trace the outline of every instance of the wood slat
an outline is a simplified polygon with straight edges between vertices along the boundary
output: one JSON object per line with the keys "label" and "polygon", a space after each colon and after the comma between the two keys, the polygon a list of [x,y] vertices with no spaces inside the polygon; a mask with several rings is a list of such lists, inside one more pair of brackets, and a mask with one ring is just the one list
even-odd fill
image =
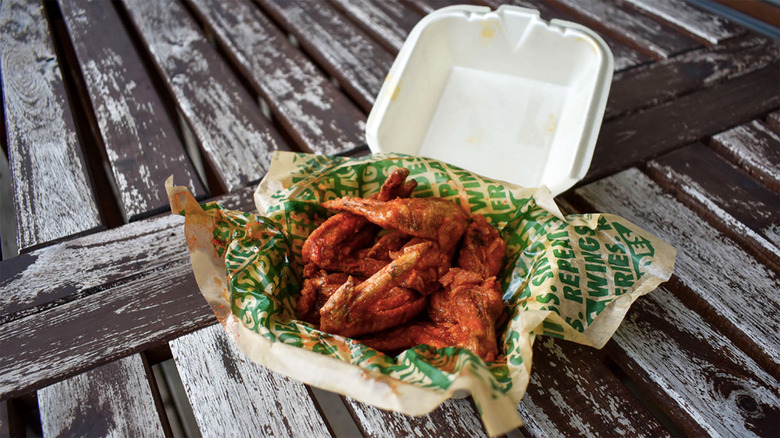
{"label": "wood slat", "polygon": [[167,195],[159,187],[168,176],[173,175],[180,184],[188,186],[195,197],[204,198],[207,193],[197,174],[155,89],[143,66],[142,62],[111,3],[97,0],[87,1],[60,0],[60,5],[80,66],[118,190],[120,204],[127,219],[134,220],[146,214],[163,211],[168,205]]}
{"label": "wood slat", "polygon": [[365,115],[329,81],[257,8],[247,0],[239,0],[228,2],[216,0],[196,0],[191,2],[194,10],[212,29],[216,38],[252,85],[257,93],[266,101],[274,115],[300,149],[321,154],[335,154],[347,152],[365,144],[364,131]]}
{"label": "wood slat", "polygon": [[356,401],[344,396],[344,401],[346,405],[363,436],[374,438],[386,437],[431,436],[474,437],[483,437],[487,436],[477,411],[470,399],[451,399],[445,402],[426,416],[414,417],[392,412],[388,412]]}
{"label": "wood slat", "polygon": [[780,135],[780,111],[774,111],[767,116],[766,122],[768,127],[775,133]]}
{"label": "wood slat", "polygon": [[[734,128],[716,135],[712,138],[711,145],[720,153],[727,157],[776,192],[780,193],[780,134],[774,132],[761,122],[757,121],[751,122]],[[779,90],[775,89],[775,94]]]}
{"label": "wood slat", "polygon": [[357,103],[366,113],[371,110],[375,98],[394,59],[390,53],[374,41],[354,24],[343,17],[329,5],[315,0],[304,0],[293,2],[278,0],[256,0],[284,29],[298,40],[301,46],[318,64],[338,81],[341,86]]}
{"label": "wood slat", "polygon": [[606,431],[615,436],[648,437],[659,437],[670,435],[636,399],[621,382],[600,360],[595,349],[581,346],[570,342],[545,337],[537,339],[534,346],[533,367],[528,391],[517,408],[525,422],[523,429],[524,435],[542,438],[553,436],[596,436]]}
{"label": "wood slat", "polygon": [[21,251],[68,236],[97,229],[103,225],[93,194],[87,167],[77,136],[63,81],[42,2],[33,0],[7,0],[0,3],[0,70],[2,74],[2,83],[9,165],[12,176],[18,228],[18,246]]}
{"label": "wood slat", "polygon": [[417,12],[406,6],[398,0],[387,0],[380,2],[368,2],[357,0],[329,0],[332,4],[358,24],[361,28],[388,49],[391,53],[396,54],[401,48],[408,34],[414,26],[423,16]]}
{"label": "wood slat", "polygon": [[[611,35],[600,31],[599,34],[604,40],[610,48],[613,54],[614,62],[614,71],[620,71],[646,63],[651,62],[653,58],[630,47],[619,41]],[[554,7],[549,1],[543,0],[515,0],[507,2],[503,0],[485,0],[491,7],[496,8],[503,4],[509,4],[538,10],[542,18],[548,21],[552,19],[557,19],[574,22],[581,22],[579,17],[564,10]]]}
{"label": "wood slat", "polygon": [[154,62],[175,99],[178,108],[188,123],[224,189],[232,191],[261,178],[267,169],[273,150],[288,149],[279,134],[263,116],[254,98],[243,88],[226,63],[209,43],[182,5],[177,2],[157,2],[126,0],[123,4]]}
{"label": "wood slat", "polygon": [[780,289],[780,274],[771,270],[746,253],[733,241],[719,232],[696,214],[664,192],[645,175],[634,168],[579,188],[575,192],[597,211],[618,214],[679,249],[674,270],[675,282],[686,289],[680,292],[689,293],[691,302],[709,317],[720,331],[730,337],[777,378],[780,374],[780,295],[766,292]]}
{"label": "wood slat", "polygon": [[761,436],[778,436],[780,432],[780,383],[760,368],[717,329],[712,327],[696,313],[683,305],[667,290],[660,288],[636,302],[607,348],[628,373],[639,381],[643,390],[652,394],[666,413],[690,436],[729,436],[738,437]]}
{"label": "wood slat", "polygon": [[734,39],[720,45],[693,51],[665,60],[616,74],[613,81],[605,114],[605,119],[609,120],[625,113],[660,104],[705,87],[710,87],[728,80],[763,68],[780,59],[780,48],[763,37],[752,36],[747,38]]}
{"label": "wood slat", "polygon": [[327,426],[305,385],[269,370],[249,360],[226,335],[221,325],[217,324],[181,337],[170,342],[171,351],[199,427],[204,436],[218,436],[228,432],[232,435],[253,436],[295,436],[318,437],[331,436]]}
{"label": "wood slat", "polygon": [[713,44],[719,44],[729,38],[744,34],[746,30],[724,18],[697,8],[682,0],[626,0],[636,7],[655,15]]}
{"label": "wood slat", "polygon": [[680,33],[663,22],[656,21],[649,17],[627,8],[620,3],[603,0],[553,0],[556,4],[568,8],[581,16],[581,21],[591,24],[611,33],[616,37],[659,59],[664,59],[699,46],[698,41]]}
{"label": "wood slat", "polygon": [[44,436],[165,436],[165,431],[156,404],[147,374],[149,370],[140,355],[134,355],[110,363],[42,389],[37,393],[42,426]]}
{"label": "wood slat", "polygon": [[[59,250],[58,260],[73,258],[83,249],[92,251],[80,267],[62,266],[59,272],[63,276],[70,270],[80,271],[86,263],[107,267],[109,280],[100,280],[93,285],[88,279],[95,272],[88,272],[78,281],[48,284],[63,288],[65,298],[54,308],[43,306],[26,313],[24,308],[18,316],[0,325],[0,400],[41,387],[52,382],[143,349],[147,346],[173,339],[185,333],[213,323],[216,319],[198,290],[186,249],[180,246],[170,255],[164,254],[168,245],[182,245],[184,241],[182,218],[178,226],[170,229],[167,224],[153,231],[131,231],[135,227],[150,226],[151,219],[129,224],[120,232],[72,240]],[[44,264],[29,271],[27,278],[23,274],[27,270],[22,266],[14,265],[11,280],[34,297],[42,291],[42,286],[24,286],[35,275],[39,275]],[[247,211],[253,208],[253,187],[217,200],[226,207]],[[130,244],[142,236],[151,246]],[[22,256],[0,263],[0,272],[6,273],[6,265]],[[46,265],[54,272],[61,267],[58,262],[50,262]],[[34,264],[37,258],[29,258],[27,264]],[[116,260],[116,267],[111,271],[112,260]],[[109,236],[113,236],[117,241],[112,244]]]}
{"label": "wood slat", "polygon": [[688,94],[670,102],[606,122],[602,127],[589,171],[583,181],[587,182],[612,173],[720,131],[726,126],[734,126],[752,119],[780,105],[780,95],[777,91],[777,78],[780,73],[777,63],[769,67],[734,79],[720,85]]}
{"label": "wood slat", "polygon": [[[769,189],[745,173],[724,160],[700,142],[658,158],[648,164],[649,170],[659,184],[682,198],[692,209],[719,228],[722,232],[745,246],[776,271],[780,272],[780,216],[777,211],[780,206],[780,194]],[[780,142],[775,146],[780,148]]]}

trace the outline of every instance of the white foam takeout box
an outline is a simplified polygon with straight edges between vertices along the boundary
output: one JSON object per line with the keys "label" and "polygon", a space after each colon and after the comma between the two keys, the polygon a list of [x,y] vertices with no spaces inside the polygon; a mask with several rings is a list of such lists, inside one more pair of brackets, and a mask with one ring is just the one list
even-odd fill
{"label": "white foam takeout box", "polygon": [[583,177],[588,170],[603,116],[613,72],[613,56],[605,42],[594,32],[578,24],[559,20],[543,21],[536,10],[502,5],[495,12],[486,7],[459,5],[440,9],[424,17],[410,33],[389,72],[367,121],[366,140],[372,152],[396,152],[438,159],[488,177],[528,187],[548,186],[554,196],[568,189]]}

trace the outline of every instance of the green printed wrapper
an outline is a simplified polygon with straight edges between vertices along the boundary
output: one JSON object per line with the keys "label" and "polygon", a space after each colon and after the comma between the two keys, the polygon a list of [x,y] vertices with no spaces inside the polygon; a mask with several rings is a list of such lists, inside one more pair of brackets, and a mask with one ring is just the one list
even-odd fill
{"label": "green printed wrapper", "polygon": [[[279,152],[275,153],[268,173],[254,193],[259,215],[227,210],[216,204],[199,205],[186,188],[167,185],[172,212],[185,215],[185,229],[198,286],[226,330],[251,360],[296,379],[383,408],[414,415],[424,415],[454,395],[472,394],[489,435],[502,434],[523,424],[515,408],[528,386],[535,335],[547,335],[601,348],[616,330],[632,302],[671,276],[676,250],[623,218],[606,214],[569,215],[564,218],[546,188],[528,189],[485,178],[436,160],[395,154],[385,154],[359,159]],[[296,303],[302,283],[301,247],[307,236],[330,214],[319,203],[342,196],[368,197],[377,192],[388,175],[397,167],[406,167],[418,184],[412,197],[436,196],[449,199],[487,217],[507,242],[506,267],[500,277],[506,316],[500,324],[499,359],[487,363],[468,350],[454,347],[438,350],[422,344],[393,357],[367,347],[351,339],[326,333],[297,318]]]}

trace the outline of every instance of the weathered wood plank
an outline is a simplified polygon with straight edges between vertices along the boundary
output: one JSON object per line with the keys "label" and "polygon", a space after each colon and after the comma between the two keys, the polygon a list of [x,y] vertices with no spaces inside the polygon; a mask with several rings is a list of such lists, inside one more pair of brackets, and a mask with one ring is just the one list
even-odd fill
{"label": "weathered wood plank", "polygon": [[777,78],[780,73],[777,63],[771,66],[726,82],[716,87],[707,88],[681,97],[670,102],[606,122],[602,126],[590,169],[583,182],[587,182],[615,172],[706,136],[722,131],[724,126],[734,126],[752,119],[780,105],[780,95],[777,91]]}
{"label": "weathered wood plank", "polygon": [[[72,249],[77,252],[83,247],[92,249],[92,257],[85,259],[98,266],[110,266],[109,262],[100,259],[116,259],[119,267],[105,275],[111,280],[92,284],[87,277],[95,274],[89,272],[83,278],[62,284],[64,298],[52,308],[42,306],[29,312],[22,309],[16,317],[0,325],[0,399],[27,392],[63,378],[140,350],[150,345],[171,339],[214,322],[215,317],[197,288],[186,249],[179,247],[174,254],[157,259],[154,254],[168,245],[178,245],[184,242],[182,221],[179,217],[180,225],[172,229],[165,226],[156,231],[134,232],[128,228],[114,235],[117,243],[109,243],[112,239],[74,240]],[[0,271],[6,276],[6,266],[15,266],[9,277],[33,297],[42,293],[40,288],[25,287],[25,282],[42,271],[44,264],[35,265],[36,258],[26,260],[36,268],[27,271],[24,266],[8,265],[21,257],[2,262]],[[225,206],[246,211],[253,209],[252,188],[248,188],[217,200]],[[151,242],[164,242],[157,246],[129,245],[139,238]],[[64,245],[60,250],[59,260],[65,260],[75,255]],[[79,267],[65,266],[58,272],[64,276],[68,269],[77,271],[67,275],[78,278]],[[131,223],[125,227],[139,227],[153,220]],[[55,271],[59,270],[59,264],[55,262],[44,265]]]}
{"label": "weathered wood plank", "polygon": [[744,34],[746,30],[724,18],[697,8],[681,0],[626,0],[634,6],[659,17],[713,44],[718,44],[729,38]]}
{"label": "weathered wood plank", "polygon": [[774,111],[767,116],[766,122],[768,127],[776,134],[780,135],[780,111]]}
{"label": "weathered wood plank", "polygon": [[747,38],[734,39],[720,45],[693,51],[665,60],[616,74],[613,81],[605,114],[607,120],[628,112],[657,105],[705,87],[709,87],[763,68],[780,59],[780,47],[762,37],[751,36]]}
{"label": "weathered wood plank", "polygon": [[393,56],[356,26],[344,18],[329,5],[313,0],[304,0],[296,2],[289,2],[277,0],[256,0],[284,29],[298,40],[302,48],[324,69],[338,81],[341,86],[358,104],[366,112],[370,111],[376,96],[393,61]]}
{"label": "weathered wood plank", "polygon": [[764,371],[719,331],[707,323],[695,312],[681,304],[679,300],[663,288],[659,288],[648,296],[641,299],[634,305],[607,348],[628,374],[638,380],[643,390],[652,394],[663,410],[690,436],[778,436],[780,432],[780,383]]}
{"label": "weathered wood plank", "polygon": [[743,251],[736,243],[719,232],[686,207],[664,192],[646,176],[635,169],[630,169],[580,188],[574,191],[596,210],[620,215],[676,247],[678,251],[674,273],[677,283],[690,291],[690,298],[721,332],[727,334],[764,367],[777,377],[780,373],[780,295],[766,292],[780,289],[780,273],[774,272]]}
{"label": "weathered wood plank", "polygon": [[408,34],[422,16],[414,10],[407,7],[398,0],[388,0],[380,2],[368,2],[357,0],[330,0],[340,11],[351,18],[366,32],[372,36],[392,53],[397,54],[404,42]]}
{"label": "weathered wood plank", "polygon": [[[188,251],[183,228],[183,218],[171,215],[163,216],[140,221],[100,233],[93,234],[32,251],[2,262],[0,272],[0,323],[20,318],[69,301],[80,299],[119,286],[130,279],[151,275],[157,270],[170,263],[186,263]],[[245,211],[254,210],[251,189],[245,189],[232,195],[217,199],[221,204]]]}
{"label": "weathered wood plank", "polygon": [[39,390],[38,399],[44,436],[164,436],[165,431],[158,413],[144,361],[140,355],[134,355],[110,363]]}
{"label": "weathered wood plank", "polygon": [[[721,158],[713,151],[700,143],[696,143],[658,158],[648,164],[650,172],[660,185],[684,200],[691,208],[731,238],[747,247],[754,254],[775,270],[780,272],[780,195],[771,190]],[[780,148],[780,142],[775,146]]]}
{"label": "weathered wood plank", "polygon": [[414,417],[392,412],[387,412],[344,396],[345,403],[363,436],[375,438],[386,437],[417,436],[441,436],[445,435],[460,437],[483,437],[487,436],[475,407],[468,398],[460,399],[450,399],[426,416]]}
{"label": "weathered wood plank", "polygon": [[133,220],[150,213],[162,211],[168,206],[167,195],[159,187],[168,176],[173,175],[180,184],[188,186],[196,197],[204,198],[207,194],[177,134],[173,124],[144,69],[143,64],[128,35],[121,30],[123,26],[112,3],[97,0],[89,1],[60,0],[60,6],[76,53],[118,190],[120,204],[127,219]]}
{"label": "weathered wood plank", "polygon": [[649,17],[627,8],[619,3],[600,0],[553,0],[556,4],[568,8],[582,17],[580,21],[586,22],[611,33],[616,37],[659,59],[664,59],[699,46],[698,41],[680,33],[663,22],[656,21]]}
{"label": "weathered wood plank", "polygon": [[[769,187],[780,194],[780,135],[774,132],[761,122],[753,121],[718,134],[712,138],[711,145],[720,153],[727,157]],[[779,90],[775,89],[775,94]]]}
{"label": "weathered wood plank", "polygon": [[297,436],[316,437],[331,436],[327,426],[305,385],[269,370],[249,360],[226,335],[222,326],[216,324],[170,341],[170,348],[201,432],[205,435],[220,435],[228,431],[232,434],[247,436]]}
{"label": "weathered wood plank", "polygon": [[[608,33],[600,32],[600,35],[610,48],[613,54],[614,62],[614,70],[619,71],[652,61],[651,57],[634,49],[629,47],[616,39]],[[515,0],[508,2],[501,0],[483,0],[495,9],[502,4],[509,4],[538,10],[542,18],[548,21],[552,19],[557,19],[574,22],[582,21],[577,16],[555,7],[549,1],[541,0]]]}
{"label": "weathered wood plank", "polygon": [[270,123],[263,116],[254,98],[243,88],[226,63],[204,37],[186,10],[177,2],[157,2],[125,0],[123,4],[142,38],[166,84],[174,96],[179,109],[187,121],[224,189],[232,191],[262,177],[267,169],[273,150],[287,149],[285,143]]}
{"label": "weathered wood plank", "polygon": [[564,436],[596,436],[606,431],[616,436],[649,437],[668,436],[668,433],[623,385],[621,381],[602,364],[594,349],[551,338],[537,338],[534,348],[533,369],[528,390],[517,409],[526,423],[522,429],[526,435],[535,437]]}
{"label": "weathered wood plank", "polygon": [[194,10],[212,29],[216,38],[259,94],[268,104],[271,111],[302,150],[325,154],[343,153],[359,147],[365,143],[364,133],[365,115],[324,76],[257,8],[246,0],[227,2],[215,0],[197,0],[191,2]]}
{"label": "weathered wood plank", "polygon": [[41,244],[98,228],[102,222],[91,185],[87,167],[77,136],[71,111],[66,99],[66,94],[42,1],[32,0],[7,0],[0,3],[0,58],[9,165],[12,176],[18,228],[18,246],[22,251]]}

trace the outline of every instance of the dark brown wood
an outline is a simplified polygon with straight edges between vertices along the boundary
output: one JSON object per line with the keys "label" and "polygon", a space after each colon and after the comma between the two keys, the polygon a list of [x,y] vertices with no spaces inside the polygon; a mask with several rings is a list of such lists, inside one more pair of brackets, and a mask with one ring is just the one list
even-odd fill
{"label": "dark brown wood", "polygon": [[622,383],[599,359],[596,350],[569,342],[546,337],[537,338],[534,346],[533,367],[528,391],[517,408],[525,422],[523,429],[526,435],[535,437],[564,436],[587,436],[597,431],[608,431],[617,436],[642,436],[653,437],[668,436],[667,432],[625,387]]}
{"label": "dark brown wood", "polygon": [[228,337],[221,325],[216,324],[170,341],[170,347],[190,403],[199,427],[204,435],[226,433],[244,436],[285,436],[318,437],[331,436],[327,426],[305,385],[269,370],[249,360]]}
{"label": "dark brown wood", "polygon": [[[775,270],[780,272],[780,206],[780,194],[769,189],[745,173],[724,160],[710,149],[700,143],[696,143],[653,160],[648,165],[651,174],[660,185],[671,192],[724,233],[741,244]],[[780,142],[776,146],[780,148]]]}
{"label": "dark brown wood", "polygon": [[734,78],[763,68],[780,59],[780,47],[763,37],[750,36],[746,38],[733,39],[721,45],[699,49],[672,58],[636,68],[615,75],[611,88],[605,116],[607,120],[626,113],[657,105],[702,88],[714,86]]}
{"label": "dark brown wood", "polygon": [[681,97],[673,101],[607,122],[602,126],[590,169],[583,181],[587,182],[610,174],[722,130],[724,126],[736,126],[780,105],[780,94],[777,89],[777,79],[780,72],[776,63],[771,66],[726,82],[717,87],[707,88]]}
{"label": "dark brown wood", "polygon": [[[751,122],[734,128],[716,135],[712,139],[710,143],[718,152],[727,157],[749,173],[775,191],[780,193],[780,135],[774,132],[761,122],[757,121]],[[779,93],[776,87],[775,92]]]}
{"label": "dark brown wood", "polygon": [[357,0],[329,0],[333,5],[359,25],[361,29],[370,35],[392,53],[397,54],[404,42],[408,34],[414,26],[423,16],[416,11],[399,0],[389,0],[378,2],[368,2]]}
{"label": "dark brown wood", "polygon": [[414,417],[392,412],[387,412],[344,396],[344,402],[363,436],[375,438],[384,437],[417,436],[440,436],[445,433],[449,436],[458,437],[483,437],[487,436],[477,411],[470,399],[451,399],[446,401],[436,409],[427,415],[418,417]]}
{"label": "dark brown wood", "polygon": [[287,32],[294,36],[304,50],[325,70],[338,81],[340,85],[357,103],[366,113],[371,110],[375,98],[394,59],[390,53],[369,37],[353,23],[346,19],[328,4],[312,0],[292,2],[277,0],[256,0]]}
{"label": "dark brown wood", "polygon": [[0,70],[2,74],[3,103],[7,135],[8,157],[14,191],[18,229],[18,246],[21,251],[68,236],[97,229],[102,223],[97,203],[94,197],[87,166],[78,140],[57,57],[51,40],[50,31],[42,2],[33,0],[7,0],[0,3]]}
{"label": "dark brown wood", "polygon": [[780,111],[774,111],[767,116],[766,123],[769,128],[775,133],[780,135]]}
{"label": "dark brown wood", "polygon": [[249,81],[253,88],[268,104],[272,113],[301,150],[324,154],[336,154],[350,151],[365,144],[364,131],[365,115],[346,97],[297,49],[287,39],[249,0],[239,0],[228,2],[216,0],[192,0],[194,10],[212,29],[217,40]]}
{"label": "dark brown wood", "polygon": [[642,391],[650,394],[668,416],[674,420],[688,436],[778,436],[780,429],[780,383],[764,371],[716,328],[711,326],[692,310],[682,305],[675,296],[662,287],[638,300],[607,347],[612,356],[628,374],[639,382]]}
{"label": "dark brown wood", "polygon": [[168,201],[164,190],[160,190],[161,184],[168,176],[174,175],[178,184],[187,185],[196,197],[203,199],[207,194],[177,134],[174,126],[153,86],[127,33],[117,30],[123,27],[112,3],[98,0],[88,1],[62,0],[60,5],[74,47],[107,155],[119,194],[120,204],[127,219],[131,220],[167,209]]}
{"label": "dark brown wood", "polygon": [[178,107],[204,152],[205,159],[216,173],[219,183],[226,190],[233,191],[261,178],[267,169],[273,150],[287,149],[285,143],[267,119],[263,117],[254,97],[240,84],[228,65],[209,43],[183,6],[177,2],[156,2],[129,0],[122,2],[166,84],[175,99]]}
{"label": "dark brown wood", "polygon": [[38,399],[44,436],[165,436],[165,431],[158,413],[151,386],[152,384],[147,375],[148,368],[140,355],[136,354],[102,366],[44,388],[38,391]]}
{"label": "dark brown wood", "polygon": [[[634,6],[658,17],[712,44],[719,44],[725,40],[745,33],[746,29],[731,22],[725,18],[697,8],[683,0],[667,0],[663,1],[653,0],[625,0]],[[741,2],[745,3],[762,3],[760,2]]]}
{"label": "dark brown wood", "polygon": [[[174,228],[162,227],[153,231],[132,231],[133,227],[147,228],[164,219],[148,219],[129,224],[104,238],[101,234],[63,243],[55,260],[79,259],[76,255],[83,251],[90,251],[88,256],[82,256],[82,269],[87,263],[109,267],[112,260],[118,262],[114,270],[107,268],[110,282],[90,283],[90,271],[79,277],[79,268],[61,266],[60,279],[69,277],[77,280],[48,283],[46,287],[27,283],[33,275],[41,275],[44,265],[34,265],[42,253],[37,253],[20,266],[14,265],[10,281],[23,291],[14,295],[30,301],[39,300],[38,295],[47,295],[46,288],[60,287],[61,302],[35,308],[30,304],[0,326],[0,399],[23,393],[176,337],[214,322],[215,317],[200,294],[193,276],[188,253],[184,247],[182,219],[178,218],[179,226]],[[252,189],[248,188],[217,200],[227,207],[247,211],[253,210]],[[167,246],[179,247],[173,255],[155,256],[156,251],[163,255]],[[162,242],[157,246],[134,245],[138,238],[151,242]],[[56,279],[57,262],[44,264],[55,274],[45,273]],[[2,262],[0,272],[6,275],[6,267],[11,260]],[[16,289],[4,282],[9,290]]]}
{"label": "dark brown wood", "polygon": [[[600,31],[599,34],[604,40],[610,48],[613,54],[615,71],[620,71],[652,61],[651,57],[628,46],[619,41],[611,35]],[[539,10],[541,18],[548,21],[552,19],[558,19],[573,22],[577,22],[581,21],[579,17],[562,9],[554,7],[551,2],[543,0],[515,0],[508,2],[501,0],[485,0],[491,7],[496,8],[503,4],[509,4]]]}
{"label": "dark brown wood", "polygon": [[685,206],[664,192],[647,176],[635,169],[630,169],[580,188],[575,191],[593,210],[617,214],[657,236],[678,249],[672,284],[676,292],[685,297],[687,303],[705,316],[722,333],[727,336],[776,378],[780,378],[780,294],[766,293],[780,288],[780,274],[761,263]]}
{"label": "dark brown wood", "polygon": [[657,21],[648,16],[642,15],[626,7],[620,3],[603,0],[552,0],[556,4],[569,9],[581,17],[579,21],[612,34],[615,37],[658,59],[664,59],[680,53],[700,46],[699,42],[679,32],[662,21]]}

